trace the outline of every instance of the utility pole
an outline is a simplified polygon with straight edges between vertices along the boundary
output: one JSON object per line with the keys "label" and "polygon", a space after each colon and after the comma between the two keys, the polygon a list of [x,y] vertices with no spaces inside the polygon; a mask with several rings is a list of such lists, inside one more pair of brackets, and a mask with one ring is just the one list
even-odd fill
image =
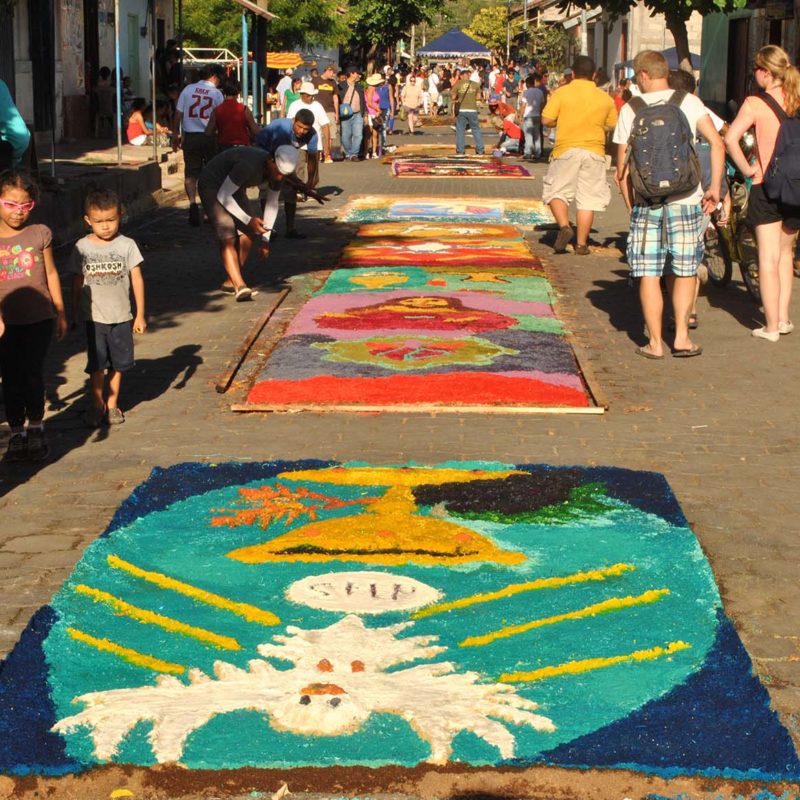
{"label": "utility pole", "polygon": [[508,0],[507,5],[507,30],[506,53],[506,64],[510,59],[511,33],[511,0]]}
{"label": "utility pole", "polygon": [[580,16],[580,54],[586,56],[588,55],[588,26],[587,13],[585,9],[582,9]]}
{"label": "utility pole", "polygon": [[528,55],[528,0],[523,0],[523,19],[524,41],[524,46],[526,59]]}

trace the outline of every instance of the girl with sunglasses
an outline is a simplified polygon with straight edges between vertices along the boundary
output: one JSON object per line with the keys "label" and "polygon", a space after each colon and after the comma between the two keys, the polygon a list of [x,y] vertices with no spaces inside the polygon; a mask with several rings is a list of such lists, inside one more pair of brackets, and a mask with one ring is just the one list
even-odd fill
{"label": "girl with sunglasses", "polygon": [[57,338],[61,340],[68,331],[60,282],[53,258],[51,229],[43,225],[27,223],[36,201],[37,187],[26,174],[14,171],[0,173],[0,314],[5,328],[0,339],[0,372],[2,376],[5,411],[11,434],[5,457],[9,462],[42,461],[47,457],[49,450],[43,427],[44,405],[44,360],[55,328]]}

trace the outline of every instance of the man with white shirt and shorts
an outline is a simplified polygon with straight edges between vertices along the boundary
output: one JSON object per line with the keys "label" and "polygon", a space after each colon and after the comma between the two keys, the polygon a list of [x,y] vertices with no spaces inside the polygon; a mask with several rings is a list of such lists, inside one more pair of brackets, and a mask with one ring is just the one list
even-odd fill
{"label": "man with white shirt and shorts", "polygon": [[185,87],[178,98],[172,126],[172,147],[175,152],[181,147],[184,157],[185,188],[189,203],[189,221],[192,226],[200,226],[200,210],[197,201],[197,182],[203,168],[216,154],[216,140],[205,133],[212,111],[224,101],[224,96],[218,87],[225,71],[218,65],[210,65],[203,68],[200,80]]}
{"label": "man with white shirt and shorts", "polygon": [[[322,153],[331,153],[331,144],[330,123],[327,113],[321,103],[314,98],[319,92],[311,82],[305,81],[300,85],[300,98],[292,103],[287,110],[287,119],[294,120],[298,112],[303,109],[308,109],[314,116],[313,130],[317,133],[317,141],[322,143]],[[318,156],[318,152],[310,156],[308,150],[308,144],[303,144],[300,149],[298,167],[296,173],[300,180],[309,184],[312,188],[319,184]]]}
{"label": "man with white shirt and shorts", "polygon": [[[617,164],[615,180],[631,213],[627,250],[627,257],[632,277],[640,279],[639,295],[650,342],[636,350],[637,355],[650,359],[663,359],[665,347],[662,340],[663,298],[660,282],[669,258],[671,270],[668,280],[675,318],[675,336],[672,351],[673,356],[686,358],[700,355],[703,349],[690,341],[688,325],[697,269],[704,253],[704,214],[712,214],[719,202],[724,163],[724,146],[701,99],[686,93],[678,106],[688,122],[694,139],[701,133],[711,147],[711,179],[709,188],[704,192],[699,181],[695,190],[676,199],[667,198],[663,205],[650,206],[632,194],[627,154],[636,111],[629,102],[621,108],[612,141],[617,145]],[[663,55],[655,51],[642,51],[634,59],[633,69],[642,100],[649,106],[668,103],[674,94],[668,83],[669,68]]]}

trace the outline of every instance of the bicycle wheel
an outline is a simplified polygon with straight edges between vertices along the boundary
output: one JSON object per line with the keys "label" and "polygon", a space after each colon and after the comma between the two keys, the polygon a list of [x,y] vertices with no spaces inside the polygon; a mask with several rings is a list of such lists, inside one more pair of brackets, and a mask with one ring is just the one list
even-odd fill
{"label": "bicycle wheel", "polygon": [[737,249],[741,258],[739,265],[745,286],[754,301],[760,304],[761,300],[756,241],[752,228],[747,223],[742,223],[737,231]]}
{"label": "bicycle wheel", "polygon": [[729,283],[732,277],[733,265],[728,245],[724,235],[720,235],[715,225],[711,224],[707,227],[705,234],[705,253],[703,261],[708,271],[708,277],[712,284],[718,287],[724,287]]}

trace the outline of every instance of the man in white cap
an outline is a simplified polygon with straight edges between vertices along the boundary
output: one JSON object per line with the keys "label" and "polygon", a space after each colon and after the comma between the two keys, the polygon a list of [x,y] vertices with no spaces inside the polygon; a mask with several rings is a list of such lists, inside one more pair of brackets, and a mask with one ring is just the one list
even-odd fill
{"label": "man in white cap", "polygon": [[[237,301],[251,300],[253,293],[242,278],[242,269],[249,255],[254,238],[260,238],[260,256],[265,257],[269,250],[269,239],[278,211],[278,200],[284,183],[291,183],[320,202],[325,202],[314,190],[301,184],[294,174],[298,161],[298,150],[290,144],[278,145],[273,153],[259,147],[238,147],[223,152],[211,160],[200,175],[198,190],[204,209],[213,227],[219,243],[221,259],[228,278],[220,287],[223,292],[234,295]],[[247,195],[247,188],[268,186],[263,213]]]}
{"label": "man in white cap", "polygon": [[[287,119],[294,120],[298,112],[304,109],[310,110],[314,117],[313,128],[322,144],[323,155],[330,156],[331,148],[330,122],[327,114],[321,103],[314,98],[319,92],[311,82],[305,81],[300,85],[300,98],[296,100],[288,107],[286,115]],[[300,161],[298,165],[297,175],[302,180],[306,181],[313,187],[318,184],[318,168],[314,169],[313,180],[308,180],[307,164],[309,160],[308,151],[308,144],[303,144],[300,149]],[[317,158],[316,153],[313,158]]]}

